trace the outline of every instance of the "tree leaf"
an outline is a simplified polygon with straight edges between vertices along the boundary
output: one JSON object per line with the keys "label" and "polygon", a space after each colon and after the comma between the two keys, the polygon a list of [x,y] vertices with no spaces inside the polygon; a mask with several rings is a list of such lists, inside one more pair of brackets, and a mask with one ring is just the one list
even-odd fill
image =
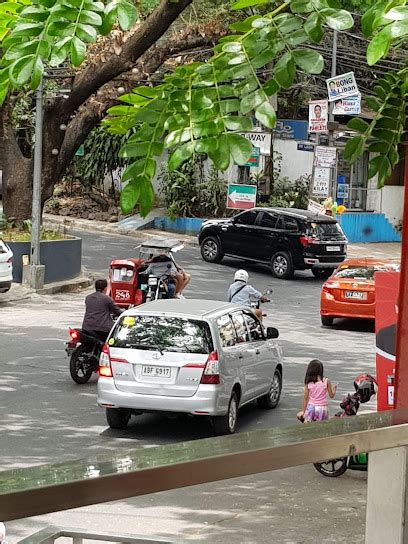
{"label": "tree leaf", "polygon": [[309,74],[320,74],[324,67],[324,60],[322,56],[319,52],[309,49],[303,49],[299,48],[292,51],[292,54],[296,64],[305,72]]}
{"label": "tree leaf", "polygon": [[344,152],[344,159],[352,163],[356,161],[360,157],[364,151],[365,140],[363,136],[356,136],[349,140],[346,145]]}
{"label": "tree leaf", "polygon": [[216,149],[208,149],[208,154],[210,158],[213,162],[217,169],[224,171],[229,167],[230,163],[230,151],[228,138],[229,134],[222,134],[218,140]]}
{"label": "tree leaf", "polygon": [[103,22],[101,15],[92,11],[86,10],[82,10],[80,14],[79,21],[84,24],[89,24],[95,26],[101,26]]}
{"label": "tree leaf", "polygon": [[367,132],[370,127],[370,126],[367,122],[360,118],[356,117],[351,120],[347,123],[348,128],[364,134],[365,133]]}
{"label": "tree leaf", "polygon": [[119,24],[122,30],[129,30],[137,20],[138,14],[136,7],[131,3],[125,0],[120,0],[117,4],[117,13]]}
{"label": "tree leaf", "polygon": [[236,164],[241,165],[245,165],[251,155],[252,151],[252,144],[244,137],[240,135],[231,133],[226,135],[230,152],[230,153]]}
{"label": "tree leaf", "polygon": [[368,107],[372,110],[376,112],[380,109],[382,105],[376,97],[372,96],[367,96],[366,98],[365,96],[365,101]]}
{"label": "tree leaf", "polygon": [[244,9],[255,6],[268,3],[271,0],[238,0],[238,2],[234,3],[231,8],[233,10],[237,10]]}
{"label": "tree leaf", "polygon": [[35,55],[27,55],[16,61],[10,66],[9,73],[10,81],[13,86],[18,88],[24,85],[30,79],[34,65]]}
{"label": "tree leaf", "polygon": [[352,15],[348,11],[341,9],[327,8],[320,11],[320,13],[323,18],[328,26],[333,29],[338,31],[350,29],[354,26],[354,21]]}
{"label": "tree leaf", "polygon": [[44,65],[42,60],[40,57],[36,57],[33,67],[33,69],[31,79],[31,89],[35,90],[39,87],[44,71]]}
{"label": "tree leaf", "polygon": [[255,114],[256,119],[260,122],[266,127],[270,129],[274,129],[276,122],[276,113],[272,105],[267,101],[266,101],[256,109]]}
{"label": "tree leaf", "polygon": [[304,25],[304,29],[310,39],[316,43],[320,43],[323,37],[324,33],[322,25],[322,20],[318,12],[314,12],[309,15]]}
{"label": "tree leaf", "polygon": [[229,130],[234,131],[240,131],[244,132],[252,130],[252,122],[248,117],[236,116],[225,117],[224,121],[225,125]]}
{"label": "tree leaf", "polygon": [[385,56],[389,49],[390,39],[384,34],[380,32],[375,36],[371,40],[368,45],[367,52],[367,61],[370,66],[375,64],[378,60]]}
{"label": "tree leaf", "polygon": [[274,72],[275,78],[281,87],[286,88],[290,88],[294,81],[296,73],[296,67],[295,62],[290,52],[286,52],[279,60],[276,64],[274,68]]}
{"label": "tree leaf", "polygon": [[155,196],[154,191],[152,184],[150,180],[145,178],[141,178],[140,182],[140,192],[139,199],[140,209],[140,213],[142,217],[146,217],[151,210],[153,205]]}
{"label": "tree leaf", "polygon": [[241,113],[245,115],[255,109],[261,104],[265,101],[265,93],[261,90],[257,90],[251,93],[242,99],[240,105],[240,109]]}
{"label": "tree leaf", "polygon": [[126,215],[130,214],[133,210],[135,206],[139,199],[140,193],[140,185],[135,181],[137,180],[132,180],[127,184],[121,192],[120,197],[120,205],[123,213]]}
{"label": "tree leaf", "polygon": [[178,147],[175,151],[170,157],[168,163],[168,168],[170,172],[174,171],[193,155],[195,146],[193,142],[189,142]]}
{"label": "tree leaf", "polygon": [[128,158],[141,157],[145,157],[149,150],[150,142],[128,142],[120,149],[119,156],[123,158]]}
{"label": "tree leaf", "polygon": [[292,0],[290,3],[290,8],[293,13],[309,13],[313,11],[314,7],[313,2],[309,0]]}
{"label": "tree leaf", "polygon": [[84,42],[75,35],[72,39],[70,46],[70,51],[72,64],[76,67],[80,66],[86,57],[86,46]]}
{"label": "tree leaf", "polygon": [[265,83],[263,87],[263,89],[267,96],[272,96],[277,93],[280,89],[281,88],[278,82],[274,79],[271,79]]}

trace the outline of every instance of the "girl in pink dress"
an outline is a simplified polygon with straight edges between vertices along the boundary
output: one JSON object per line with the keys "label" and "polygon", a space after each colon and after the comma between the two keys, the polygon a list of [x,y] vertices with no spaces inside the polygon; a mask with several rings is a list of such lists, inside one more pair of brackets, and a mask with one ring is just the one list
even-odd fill
{"label": "girl in pink dress", "polygon": [[328,419],[328,395],[333,399],[336,392],[337,386],[332,384],[328,379],[324,377],[323,370],[323,364],[318,360],[312,360],[309,364],[306,371],[304,393],[303,410],[297,414],[299,419],[306,422],[322,421]]}

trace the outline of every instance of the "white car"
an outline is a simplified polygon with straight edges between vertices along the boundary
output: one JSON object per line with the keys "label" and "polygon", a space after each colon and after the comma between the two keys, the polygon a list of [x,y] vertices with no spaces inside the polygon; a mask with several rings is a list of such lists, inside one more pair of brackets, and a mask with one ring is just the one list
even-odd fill
{"label": "white car", "polygon": [[144,412],[161,412],[186,413],[197,416],[211,417],[217,434],[229,434],[235,431],[239,407],[257,399],[261,408],[272,409],[278,405],[282,387],[282,352],[275,340],[279,333],[275,328],[265,328],[249,308],[223,302],[203,300],[186,300],[173,299],[151,302],[129,310],[121,315],[110,334],[101,356],[98,385],[98,404],[105,408],[108,424],[113,428],[125,428],[132,414],[138,415]]}
{"label": "white car", "polygon": [[0,293],[4,293],[10,290],[12,281],[12,262],[13,254],[8,245],[0,239]]}

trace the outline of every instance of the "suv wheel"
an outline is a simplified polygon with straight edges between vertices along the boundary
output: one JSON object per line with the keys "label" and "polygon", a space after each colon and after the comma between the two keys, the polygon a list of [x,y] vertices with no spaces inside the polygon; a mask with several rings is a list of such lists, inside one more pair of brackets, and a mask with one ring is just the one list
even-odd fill
{"label": "suv wheel", "polygon": [[293,278],[294,272],[292,261],[290,254],[284,251],[279,251],[272,257],[271,262],[271,267],[272,273],[276,278],[281,279],[289,279]]}
{"label": "suv wheel", "polygon": [[312,268],[311,270],[313,274],[316,278],[326,279],[330,277],[332,274],[334,270],[333,268]]}
{"label": "suv wheel", "polygon": [[237,394],[233,392],[230,399],[227,413],[223,416],[219,416],[212,418],[214,430],[217,435],[223,435],[232,434],[235,432],[236,428],[238,413],[238,401]]}
{"label": "suv wheel", "polygon": [[334,321],[333,317],[327,316],[321,316],[321,322],[323,326],[332,326]]}
{"label": "suv wheel", "polygon": [[221,261],[224,255],[220,241],[215,237],[207,237],[202,241],[201,246],[201,254],[203,259],[208,262],[216,263]]}
{"label": "suv wheel", "polygon": [[279,370],[276,368],[273,378],[272,383],[269,390],[267,394],[261,397],[257,400],[259,407],[265,409],[271,409],[276,408],[279,402],[281,394],[282,388],[282,376]]}

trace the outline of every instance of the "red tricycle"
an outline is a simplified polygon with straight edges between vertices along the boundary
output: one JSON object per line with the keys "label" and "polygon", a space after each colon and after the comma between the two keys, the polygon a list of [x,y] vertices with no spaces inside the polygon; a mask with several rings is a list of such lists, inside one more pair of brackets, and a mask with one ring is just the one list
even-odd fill
{"label": "red tricycle", "polygon": [[117,305],[126,309],[153,300],[161,298],[166,298],[168,290],[164,278],[154,276],[145,273],[151,260],[159,256],[163,255],[167,256],[170,264],[176,265],[172,254],[180,250],[185,246],[179,240],[160,238],[153,238],[137,246],[139,253],[139,258],[135,258],[115,260],[110,263],[108,289],[107,294],[110,295]]}

